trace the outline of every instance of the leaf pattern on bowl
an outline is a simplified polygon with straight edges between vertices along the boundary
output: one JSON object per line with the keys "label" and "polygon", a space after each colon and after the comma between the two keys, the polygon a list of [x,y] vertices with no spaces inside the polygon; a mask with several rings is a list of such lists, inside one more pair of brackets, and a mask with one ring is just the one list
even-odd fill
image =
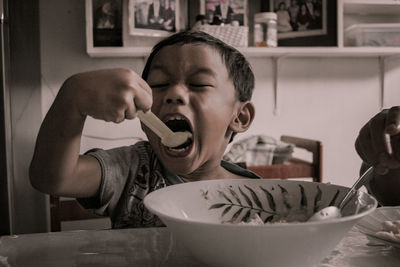
{"label": "leaf pattern on bowl", "polygon": [[337,200],[339,194],[339,190],[337,190],[334,196],[330,202],[328,206],[332,206],[336,204],[335,203],[337,202]]}
{"label": "leaf pattern on bowl", "polygon": [[[223,198],[227,202],[221,202],[213,204],[208,209],[218,209],[223,208],[222,210],[221,217],[226,216],[233,208],[237,208],[236,212],[233,213],[228,221],[229,222],[236,222],[242,213],[243,215],[240,220],[241,221],[246,222],[250,219],[252,212],[260,214],[265,213],[272,216],[267,216],[268,221],[272,220],[273,217],[276,213],[273,211],[267,210],[263,208],[262,202],[256,192],[251,188],[245,185],[244,188],[238,186],[239,195],[235,190],[231,187],[227,187],[230,195],[226,192],[219,190],[217,191]],[[273,197],[266,189],[262,188],[262,190],[269,194],[269,199],[270,203],[273,203]],[[239,194],[243,197],[244,202],[240,199]]]}
{"label": "leaf pattern on bowl", "polygon": [[286,208],[290,210],[292,207],[292,206],[289,201],[288,198],[289,193],[288,192],[285,188],[278,184],[279,188],[280,187],[283,200],[283,202]]}
{"label": "leaf pattern on bowl", "polygon": [[[221,218],[224,218],[223,222],[235,223],[242,222],[247,222],[256,214],[263,218],[264,223],[278,221],[292,212],[298,215],[305,220],[313,213],[326,206],[335,204],[341,191],[337,189],[328,205],[322,205],[322,191],[318,184],[316,187],[316,193],[312,195],[307,195],[306,189],[299,183],[299,190],[300,194],[299,203],[294,203],[287,189],[283,186],[278,184],[280,191],[280,199],[276,198],[270,191],[275,191],[273,187],[269,190],[262,186],[258,186],[258,191],[247,185],[239,186],[235,189],[232,185],[228,186],[225,190],[217,190],[217,192],[223,199],[211,205],[208,210],[221,209]],[[295,207],[299,207],[297,211],[293,211]],[[312,209],[309,209],[308,205],[312,205]],[[278,205],[280,208],[278,212]]]}
{"label": "leaf pattern on bowl", "polygon": [[260,185],[260,189],[264,192],[266,197],[269,204],[269,207],[274,211],[276,211],[276,206],[275,201],[272,194],[266,189],[261,186]]}
{"label": "leaf pattern on bowl", "polygon": [[243,186],[246,187],[249,191],[253,200],[256,205],[257,206],[262,209],[263,209],[262,203],[253,189],[246,185]]}
{"label": "leaf pattern on bowl", "polygon": [[301,195],[301,204],[300,202],[301,208],[306,208],[307,206],[307,198],[304,188],[301,184],[299,184]]}
{"label": "leaf pattern on bowl", "polygon": [[[314,213],[320,210],[320,206],[322,198],[322,191],[318,185],[317,188],[317,193],[314,200],[314,207],[313,211]],[[339,192],[338,190],[337,192]]]}

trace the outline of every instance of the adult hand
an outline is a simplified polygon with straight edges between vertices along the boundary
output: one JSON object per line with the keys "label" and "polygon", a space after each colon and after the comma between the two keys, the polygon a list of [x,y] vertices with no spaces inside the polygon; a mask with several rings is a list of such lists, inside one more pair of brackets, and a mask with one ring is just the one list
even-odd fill
{"label": "adult hand", "polygon": [[396,169],[400,168],[400,106],[396,106],[382,111],[376,115],[363,126],[356,140],[355,147],[357,152],[366,164],[375,167],[375,171],[379,174],[386,174],[391,169]]}

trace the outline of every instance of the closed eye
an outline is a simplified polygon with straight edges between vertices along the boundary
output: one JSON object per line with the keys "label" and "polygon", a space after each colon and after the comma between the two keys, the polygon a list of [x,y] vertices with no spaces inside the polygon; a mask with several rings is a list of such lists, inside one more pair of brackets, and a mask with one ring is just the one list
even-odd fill
{"label": "closed eye", "polygon": [[210,87],[213,85],[207,84],[189,84],[190,86],[195,87]]}
{"label": "closed eye", "polygon": [[161,88],[166,87],[170,84],[154,84],[149,86],[152,88]]}

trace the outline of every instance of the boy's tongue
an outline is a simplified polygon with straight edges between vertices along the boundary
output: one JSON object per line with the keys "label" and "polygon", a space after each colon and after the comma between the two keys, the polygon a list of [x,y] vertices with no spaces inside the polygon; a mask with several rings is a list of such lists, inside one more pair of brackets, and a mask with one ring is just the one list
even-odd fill
{"label": "boy's tongue", "polygon": [[168,155],[175,157],[184,157],[188,155],[191,151],[193,147],[193,142],[192,135],[191,133],[186,131],[187,132],[176,132],[178,135],[178,133],[187,134],[188,136],[187,141],[182,144],[178,146],[174,147],[165,147],[165,150]]}
{"label": "boy's tongue", "polygon": [[181,133],[185,134],[186,141],[182,144],[178,146],[170,148],[173,149],[178,150],[183,149],[191,145],[192,143],[192,134],[190,132],[186,131],[184,132],[175,132],[178,133],[176,134]]}
{"label": "boy's tongue", "polygon": [[[191,129],[190,125],[183,117],[179,116],[175,116],[165,122],[166,126],[170,129],[175,133],[174,135],[179,141],[179,143],[177,139],[176,145],[171,145],[175,142],[168,142],[168,143],[163,140],[163,144],[168,144],[168,149],[169,151],[178,152],[183,152],[183,151],[188,149],[192,143],[193,142],[192,137]],[[173,140],[169,140],[167,141],[171,141]]]}

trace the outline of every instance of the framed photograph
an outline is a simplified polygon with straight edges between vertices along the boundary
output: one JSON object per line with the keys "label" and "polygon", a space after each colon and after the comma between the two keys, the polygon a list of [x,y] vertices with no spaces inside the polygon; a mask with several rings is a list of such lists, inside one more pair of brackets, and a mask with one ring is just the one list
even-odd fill
{"label": "framed photograph", "polygon": [[200,14],[205,15],[208,22],[215,25],[222,24],[229,24],[233,21],[238,21],[240,26],[247,26],[247,0],[200,0]]}
{"label": "framed photograph", "polygon": [[86,3],[87,12],[88,16],[87,21],[89,24],[93,33],[92,37],[93,39],[93,46],[122,46],[122,0],[87,0]]}
{"label": "framed photograph", "polygon": [[327,0],[270,0],[270,9],[277,14],[278,39],[292,38],[299,37],[322,35],[327,35]]}
{"label": "framed photograph", "polygon": [[128,20],[129,28],[129,34],[132,35],[159,36],[167,36],[176,32],[179,28],[179,0],[129,0],[128,9],[129,16]]}

